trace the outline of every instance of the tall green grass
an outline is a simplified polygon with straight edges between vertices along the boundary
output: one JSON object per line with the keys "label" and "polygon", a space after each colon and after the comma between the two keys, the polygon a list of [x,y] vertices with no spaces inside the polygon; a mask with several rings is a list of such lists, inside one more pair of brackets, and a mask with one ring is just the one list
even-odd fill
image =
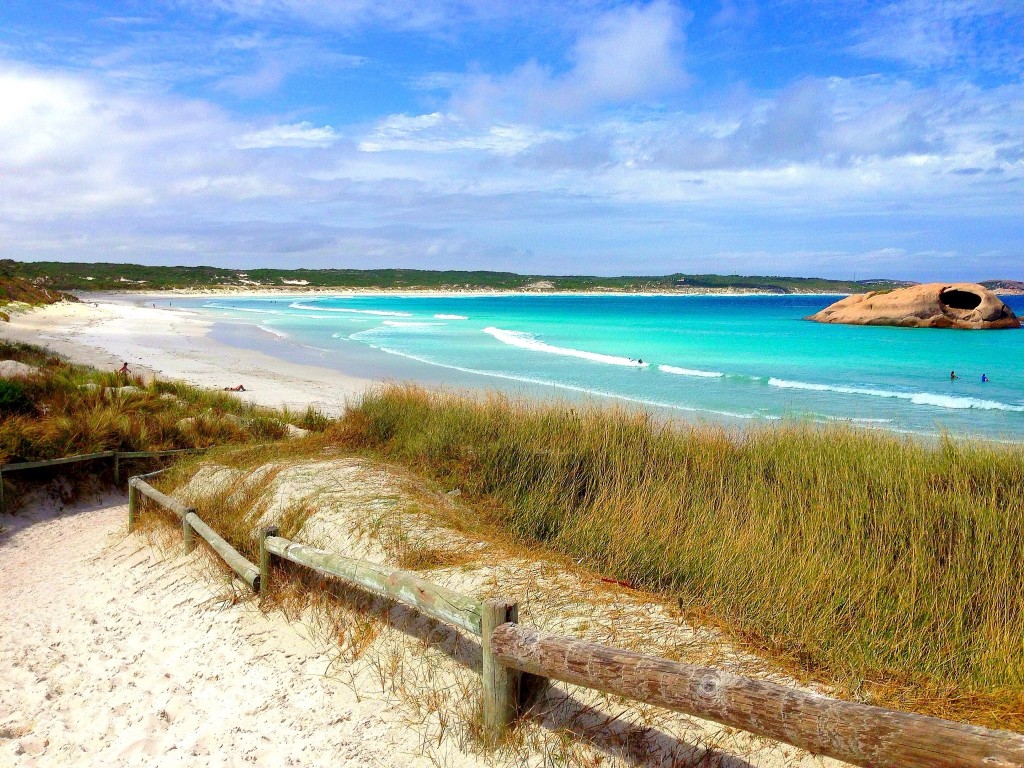
{"label": "tall green grass", "polygon": [[541,543],[635,586],[674,593],[693,615],[708,617],[742,637],[844,687],[887,686],[906,699],[969,701],[975,696],[1017,721],[1024,673],[1024,449],[945,438],[933,447],[887,434],[836,427],[785,426],[736,434],[715,427],[669,425],[637,412],[516,403],[497,396],[474,400],[394,386],[367,397],[335,427],[339,442],[413,467],[491,509],[495,520],[524,541]]}

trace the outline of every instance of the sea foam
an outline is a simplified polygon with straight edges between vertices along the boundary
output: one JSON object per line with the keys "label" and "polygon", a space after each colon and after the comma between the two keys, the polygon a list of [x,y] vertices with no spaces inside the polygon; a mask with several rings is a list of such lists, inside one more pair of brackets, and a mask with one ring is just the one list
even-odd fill
{"label": "sea foam", "polygon": [[278,330],[266,324],[261,323],[256,326],[260,329],[265,332],[273,335],[279,338],[288,338],[288,334],[284,332]]}
{"label": "sea foam", "polygon": [[857,387],[837,386],[785,380],[772,377],[768,380],[769,385],[782,388],[860,395],[905,400],[915,404],[950,409],[959,409],[997,410],[1024,413],[1024,405],[1016,405],[978,398],[937,394],[924,392],[918,393],[904,392]]}
{"label": "sea foam", "polygon": [[280,311],[276,310],[267,310],[227,306],[214,303],[208,303],[203,305],[203,308],[213,308],[248,313],[277,315],[284,314]]}
{"label": "sea foam", "polygon": [[676,375],[707,378],[718,378],[723,376],[724,374],[720,372],[683,368],[667,365],[659,365],[658,369],[663,372]]}
{"label": "sea foam", "polygon": [[411,317],[412,313],[408,312],[377,310],[363,310],[347,308],[336,308],[306,305],[301,302],[294,302],[289,305],[290,308],[311,311],[369,315],[391,317]]}
{"label": "sea foam", "polygon": [[[692,413],[708,413],[714,415],[747,420],[758,419],[777,421],[780,417],[766,414],[733,412],[659,401],[654,399],[636,397],[597,388],[584,387],[563,382],[495,371],[491,371],[443,363],[420,356],[384,346],[370,345],[382,352],[421,362],[430,365],[456,371],[523,383],[557,388],[589,395],[595,395],[645,405]],[[359,334],[354,334],[351,338],[355,339]]]}
{"label": "sea foam", "polygon": [[435,314],[432,316],[436,319],[451,320],[465,320],[470,319],[466,316],[454,314]]}
{"label": "sea foam", "polygon": [[482,330],[503,343],[528,350],[578,358],[600,363],[627,367],[646,368],[649,364],[623,357],[591,352],[569,348],[555,346],[536,339],[534,335],[526,332],[489,327]]}

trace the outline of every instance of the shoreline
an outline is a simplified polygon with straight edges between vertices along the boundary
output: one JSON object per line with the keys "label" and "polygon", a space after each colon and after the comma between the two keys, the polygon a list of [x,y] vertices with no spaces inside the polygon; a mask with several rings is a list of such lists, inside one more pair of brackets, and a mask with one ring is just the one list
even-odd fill
{"label": "shoreline", "polygon": [[827,297],[852,295],[839,292],[803,292],[781,293],[767,291],[703,289],[668,291],[625,291],[603,290],[587,291],[467,289],[438,290],[434,289],[343,288],[321,287],[298,288],[291,286],[278,288],[267,286],[263,287],[185,288],[174,288],[148,292],[143,290],[107,291],[94,292],[75,290],[69,292],[84,302],[92,301],[89,297],[125,298],[136,297],[144,301],[167,296],[198,298],[230,296],[238,298],[272,296],[284,298],[294,297],[299,298],[315,295],[347,297],[352,296],[393,296],[403,298],[463,298],[513,296],[558,297],[683,297],[690,296],[709,297],[822,296]]}
{"label": "shoreline", "polygon": [[135,302],[110,300],[75,303],[65,302],[13,312],[10,322],[0,323],[0,338],[43,346],[74,362],[114,371],[126,360],[132,373],[181,381],[214,390],[243,384],[247,391],[234,394],[241,399],[262,406],[300,410],[311,406],[332,417],[342,414],[347,404],[382,383],[383,379],[363,378],[327,368],[293,362],[263,352],[222,343],[211,336],[215,323],[189,310],[140,306]]}
{"label": "shoreline", "polygon": [[[755,416],[714,404],[683,406],[632,395],[435,364],[407,355],[385,355],[369,348],[326,350],[288,341],[259,326],[237,325],[175,302],[175,297],[189,300],[236,297],[397,296],[395,292],[363,291],[351,294],[303,291],[187,293],[182,295],[133,293],[97,294],[87,301],[15,310],[9,323],[0,323],[0,337],[46,347],[73,361],[113,372],[126,360],[132,372],[184,382],[209,389],[223,389],[241,384],[247,389],[234,396],[253,404],[296,411],[312,407],[328,416],[339,416],[362,395],[389,382],[410,381],[426,389],[475,392],[496,390],[516,399],[578,403],[597,401],[638,407],[667,420],[688,423],[711,423],[742,432]],[[856,423],[857,428],[903,435],[934,442],[941,433],[914,425]],[[971,437],[992,442],[1018,444],[1023,440],[1000,431],[983,433],[974,430]],[[813,423],[859,422],[855,415],[819,416]],[[766,425],[790,420],[782,415],[761,417]],[[481,295],[461,293],[438,295],[473,298]],[[942,412],[952,420],[960,411]]]}

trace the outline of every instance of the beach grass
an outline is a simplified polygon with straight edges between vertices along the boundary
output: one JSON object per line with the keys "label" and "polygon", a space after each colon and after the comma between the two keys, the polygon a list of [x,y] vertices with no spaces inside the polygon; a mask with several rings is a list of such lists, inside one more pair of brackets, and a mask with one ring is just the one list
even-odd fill
{"label": "beach grass", "polygon": [[[515,401],[499,395],[471,397],[395,385],[370,393],[335,422],[316,412],[284,413],[247,405],[229,394],[172,382],[131,380],[68,363],[35,347],[0,342],[0,357],[38,366],[41,374],[14,381],[5,401],[13,404],[0,421],[0,461],[36,460],[112,449],[145,450],[233,445],[216,460],[242,469],[333,454],[362,455],[399,465],[447,490],[459,489],[466,530],[491,529],[520,549],[561,553],[586,569],[676,602],[691,623],[719,628],[741,646],[767,655],[797,673],[832,685],[838,694],[914,711],[1019,729],[1024,721],[1024,447],[944,438],[934,443],[851,427],[790,424],[742,431],[664,421],[642,411]],[[250,558],[255,556],[256,499],[273,478],[272,471],[225,491],[204,509],[209,523]],[[317,432],[304,440],[275,442],[288,422]],[[163,481],[180,484],[200,460],[191,458]],[[295,509],[287,535],[297,530],[308,510]]]}
{"label": "beach grass", "polygon": [[469,504],[527,546],[540,545],[636,587],[674,596],[691,620],[723,628],[734,638],[852,696],[867,696],[910,709],[1020,727],[1024,670],[1024,449],[946,437],[934,446],[886,433],[841,427],[781,426],[734,433],[718,427],[669,424],[637,411],[519,403],[494,394],[481,400],[395,385],[369,395],[338,422],[332,433],[340,445],[412,468],[448,488],[459,488]]}
{"label": "beach grass", "polygon": [[[147,383],[138,377],[127,377],[72,364],[33,345],[0,342],[0,360],[14,360],[36,367],[39,372],[23,378],[3,380],[0,395],[0,464],[42,460],[111,450],[144,451],[256,443],[281,439],[290,423],[322,431],[328,421],[312,409],[304,413],[285,413],[248,404],[225,392],[205,390],[182,383],[157,380]],[[4,481],[16,484],[27,481],[24,474]],[[74,474],[76,469],[72,465],[61,470],[64,475]]]}

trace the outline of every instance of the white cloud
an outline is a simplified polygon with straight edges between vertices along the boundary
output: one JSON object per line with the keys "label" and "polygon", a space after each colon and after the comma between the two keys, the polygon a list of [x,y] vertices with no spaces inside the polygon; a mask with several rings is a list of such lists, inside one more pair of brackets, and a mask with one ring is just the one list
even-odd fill
{"label": "white cloud", "polygon": [[983,235],[971,234],[991,261],[1020,241],[1019,212],[1024,193],[1024,138],[1005,126],[1024,122],[1024,85],[985,90],[972,86],[930,90],[884,79],[805,81],[779,93],[742,99],[702,111],[625,112],[549,129],[519,122],[473,123],[449,112],[393,116],[368,126],[346,126],[344,132],[307,122],[248,125],[209,103],[152,92],[123,92],[84,77],[0,64],[0,254],[9,257],[143,260],[180,262],[333,264],[446,266],[470,264],[538,271],[582,263],[622,270],[625,265],[657,271],[725,249],[744,254],[765,248],[763,231],[772,231],[771,253],[856,253],[898,246],[910,254],[948,249],[970,216],[985,223]]}
{"label": "white cloud", "polygon": [[569,27],[603,7],[616,5],[618,0],[565,0],[554,4],[546,0],[183,0],[194,6],[197,13],[207,13],[214,10],[248,20],[297,20],[314,26],[348,31],[371,26],[444,35],[457,28],[473,25],[506,23],[511,20],[526,20],[535,24],[542,19],[544,23]]}
{"label": "white cloud", "polygon": [[244,98],[248,98],[265,95],[276,91],[284,81],[287,73],[285,68],[278,61],[268,61],[261,64],[256,71],[240,74],[235,74],[223,77],[216,83],[216,88]]}
{"label": "white cloud", "polygon": [[1024,5],[1012,0],[895,0],[868,14],[857,32],[857,42],[850,48],[853,53],[867,57],[904,62],[916,67],[932,69],[945,69],[960,65],[976,70],[1020,74],[1024,68],[1024,48],[1021,44],[1021,30],[1024,23]]}
{"label": "white cloud", "polygon": [[457,116],[438,112],[416,116],[392,115],[379,122],[358,145],[359,150],[366,152],[402,151],[431,153],[473,150],[501,156],[514,156],[537,144],[566,135],[525,125],[492,125],[483,130],[468,124]]}
{"label": "white cloud", "polygon": [[316,127],[308,122],[301,123],[276,125],[256,131],[249,131],[236,139],[234,145],[240,149],[263,149],[279,147],[304,148],[325,148],[330,146],[340,138],[331,126]]}
{"label": "white cloud", "polygon": [[655,0],[649,4],[624,6],[601,15],[581,34],[568,54],[569,69],[559,74],[535,61],[528,61],[507,75],[480,75],[467,77],[452,98],[453,111],[474,120],[525,118],[539,121],[577,116],[602,107],[648,102],[683,89],[688,79],[682,65],[684,29],[690,15],[669,0]]}

